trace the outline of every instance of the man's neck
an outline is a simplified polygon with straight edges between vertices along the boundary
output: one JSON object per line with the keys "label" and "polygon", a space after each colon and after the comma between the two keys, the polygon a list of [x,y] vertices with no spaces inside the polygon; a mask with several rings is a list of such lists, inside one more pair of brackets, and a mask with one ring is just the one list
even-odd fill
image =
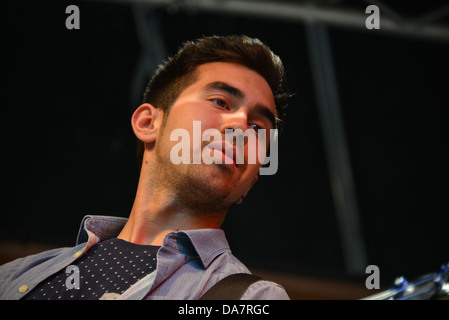
{"label": "man's neck", "polygon": [[150,245],[162,245],[164,237],[169,233],[181,230],[215,228],[219,228],[224,219],[226,212],[221,212],[217,213],[211,212],[201,212],[197,209],[188,208],[178,201],[178,198],[166,191],[152,192],[150,188],[143,187],[140,182],[134,203],[128,221],[118,237],[119,238],[132,243]]}

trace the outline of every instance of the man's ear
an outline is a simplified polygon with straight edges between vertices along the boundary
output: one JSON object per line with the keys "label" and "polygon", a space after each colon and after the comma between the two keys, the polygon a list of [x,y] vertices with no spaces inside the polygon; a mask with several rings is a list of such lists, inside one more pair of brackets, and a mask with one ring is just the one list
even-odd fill
{"label": "man's ear", "polygon": [[138,139],[145,143],[151,143],[156,141],[158,130],[160,126],[163,116],[163,111],[157,108],[150,104],[144,103],[137,108],[133,114],[131,120],[132,127],[135,134]]}

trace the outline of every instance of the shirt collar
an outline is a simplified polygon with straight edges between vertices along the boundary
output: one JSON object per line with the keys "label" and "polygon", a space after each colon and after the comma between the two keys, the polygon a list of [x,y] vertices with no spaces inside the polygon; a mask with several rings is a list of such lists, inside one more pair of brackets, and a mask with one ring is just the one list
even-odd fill
{"label": "shirt collar", "polygon": [[176,232],[172,232],[166,235],[163,242],[163,246],[189,254],[196,252],[205,268],[207,268],[212,261],[219,255],[226,251],[230,251],[230,248],[224,232],[222,229],[194,229],[190,230],[184,230]]}
{"label": "shirt collar", "polygon": [[[163,246],[180,253],[191,256],[198,255],[204,267],[207,268],[214,258],[226,251],[231,251],[223,229],[193,229],[191,230],[184,230],[176,232],[172,232],[166,235],[163,241]],[[117,237],[127,221],[127,218],[106,216],[88,215],[83,218],[77,239],[77,244],[85,242],[89,240],[89,233],[92,233],[101,241]]]}

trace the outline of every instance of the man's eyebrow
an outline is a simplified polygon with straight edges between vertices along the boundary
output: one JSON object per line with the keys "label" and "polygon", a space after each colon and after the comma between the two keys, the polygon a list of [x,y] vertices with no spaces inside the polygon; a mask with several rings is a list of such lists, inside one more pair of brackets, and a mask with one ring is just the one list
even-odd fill
{"label": "man's eyebrow", "polygon": [[232,86],[224,82],[218,81],[207,84],[204,88],[205,91],[217,90],[224,91],[238,99],[242,100],[245,96],[244,92],[239,89]]}
{"label": "man's eyebrow", "polygon": [[267,119],[269,119],[268,120],[272,126],[272,128],[276,128],[276,119],[275,115],[271,112],[269,108],[263,105],[259,104],[257,104],[254,109],[255,112],[261,115]]}
{"label": "man's eyebrow", "polygon": [[[204,87],[204,91],[220,90],[226,92],[231,95],[240,100],[243,100],[245,96],[245,93],[239,89],[232,86],[224,82],[217,81],[208,84]],[[269,108],[261,104],[257,104],[254,109],[254,113],[255,112],[265,117],[269,121],[272,126],[272,128],[276,128],[276,119],[275,114],[272,113]]]}

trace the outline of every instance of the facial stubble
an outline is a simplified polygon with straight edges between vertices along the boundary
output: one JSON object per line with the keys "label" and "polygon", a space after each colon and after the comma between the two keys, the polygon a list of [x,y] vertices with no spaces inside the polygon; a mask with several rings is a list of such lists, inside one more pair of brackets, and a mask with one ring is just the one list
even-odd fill
{"label": "facial stubble", "polygon": [[[156,192],[168,192],[175,201],[199,213],[210,213],[226,212],[231,205],[235,203],[236,199],[231,199],[231,195],[236,186],[229,178],[231,169],[224,164],[194,164],[192,160],[193,156],[191,153],[191,162],[188,164],[174,164],[170,159],[170,150],[164,146],[164,141],[169,141],[170,132],[166,132],[166,120],[164,116],[161,126],[157,142],[155,147],[156,155],[156,166],[153,171],[153,178],[155,178],[157,183],[157,188]],[[208,142],[201,146],[202,151]]]}

